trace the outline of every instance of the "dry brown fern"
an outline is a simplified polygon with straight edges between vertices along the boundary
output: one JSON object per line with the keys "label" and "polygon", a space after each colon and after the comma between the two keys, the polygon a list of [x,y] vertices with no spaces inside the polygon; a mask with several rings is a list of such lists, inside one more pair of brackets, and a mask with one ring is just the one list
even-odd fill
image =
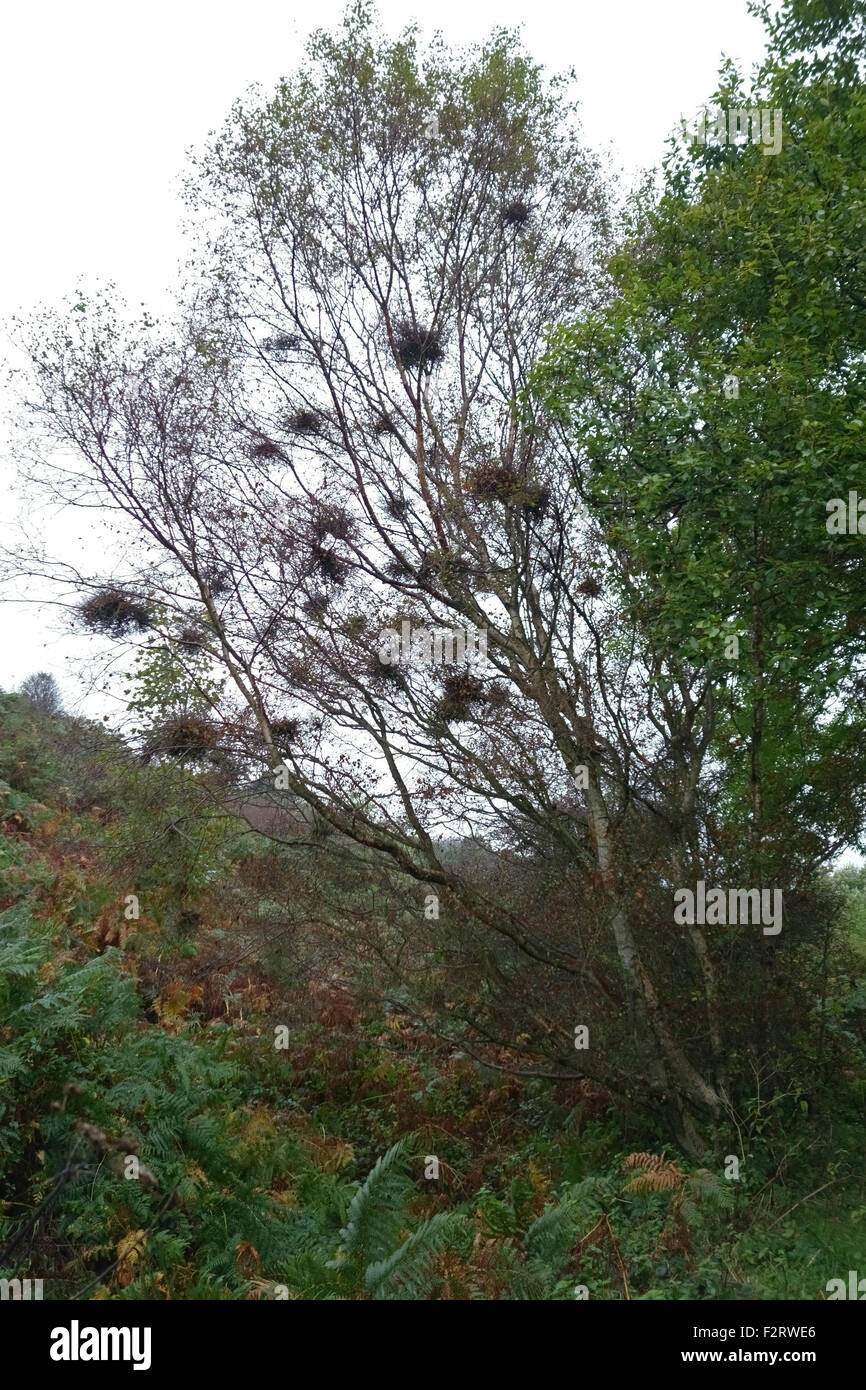
{"label": "dry brown fern", "polygon": [[698,1207],[707,1201],[718,1206],[730,1208],[734,1199],[729,1187],[710,1170],[702,1168],[688,1174],[664,1156],[640,1152],[628,1155],[624,1162],[625,1170],[641,1170],[624,1187],[623,1191],[644,1194],[667,1192],[672,1198],[667,1217],[660,1233],[655,1252],[656,1257],[664,1250],[671,1254],[683,1256],[689,1269],[694,1267],[692,1237],[689,1223],[694,1219]]}
{"label": "dry brown fern", "polygon": [[627,1156],[623,1165],[627,1170],[640,1169],[640,1173],[629,1181],[624,1187],[624,1191],[640,1193],[671,1192],[679,1192],[684,1184],[686,1176],[672,1160],[666,1159],[663,1153],[659,1155],[643,1152],[636,1152]]}

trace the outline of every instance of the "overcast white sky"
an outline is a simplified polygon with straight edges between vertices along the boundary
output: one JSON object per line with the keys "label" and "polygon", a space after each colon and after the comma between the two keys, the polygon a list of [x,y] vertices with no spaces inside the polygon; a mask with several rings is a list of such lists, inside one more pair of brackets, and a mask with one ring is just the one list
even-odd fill
{"label": "overcast white sky", "polygon": [[[99,282],[113,280],[127,301],[163,309],[183,253],[179,188],[188,148],[199,145],[251,83],[270,87],[296,64],[311,28],[336,24],[344,9],[343,0],[320,0],[315,6],[255,0],[229,6],[209,0],[148,0],[147,4],[101,0],[33,0],[5,11],[0,56],[0,182],[6,206],[0,260],[0,314],[2,318]],[[550,68],[575,67],[587,143],[609,150],[629,174],[658,163],[666,137],[682,115],[692,115],[711,95],[722,54],[750,68],[763,54],[763,27],[747,13],[745,0],[512,0],[437,0],[424,6],[380,0],[380,15],[393,33],[414,17],[427,33],[440,28],[451,43],[480,39],[495,25],[521,26],[531,54]],[[50,610],[3,604],[0,688],[12,689],[33,669],[50,669],[60,680],[70,708],[82,698],[65,658],[83,651]],[[6,519],[15,512],[8,464],[0,454]],[[110,708],[92,695],[83,706],[90,712]]]}

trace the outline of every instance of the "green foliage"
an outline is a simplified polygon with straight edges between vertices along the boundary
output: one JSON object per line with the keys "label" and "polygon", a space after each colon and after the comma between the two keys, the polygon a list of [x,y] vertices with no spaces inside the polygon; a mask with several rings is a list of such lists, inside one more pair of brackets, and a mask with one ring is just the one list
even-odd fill
{"label": "green foliage", "polygon": [[365,1287],[374,1299],[400,1298],[405,1299],[416,1299],[428,1297],[432,1286],[430,1263],[434,1255],[453,1239],[457,1228],[458,1218],[446,1213],[437,1213],[412,1232],[399,1247],[389,1255],[367,1266],[364,1276]]}
{"label": "green foliage", "polygon": [[347,1225],[341,1232],[345,1256],[364,1262],[374,1260],[392,1246],[396,1230],[395,1203],[405,1192],[408,1185],[400,1166],[406,1155],[407,1140],[402,1138],[381,1156],[353,1198],[349,1211]]}
{"label": "green foliage", "polygon": [[[717,743],[731,818],[741,821],[749,800],[751,771],[742,755],[743,711],[760,706],[763,809],[768,827],[788,813],[784,833],[804,858],[820,844],[856,839],[864,814],[862,716],[849,669],[862,648],[863,538],[828,534],[826,502],[860,486],[866,399],[864,287],[853,248],[860,238],[866,183],[862,153],[866,127],[866,90],[850,55],[863,47],[862,15],[847,14],[848,40],[823,58],[790,56],[816,29],[815,14],[795,4],[770,26],[772,46],[756,92],[746,91],[736,71],[724,68],[713,108],[782,108],[785,126],[782,152],[767,158],[757,146],[672,144],[660,195],[648,186],[630,215],[610,271],[615,292],[606,306],[580,323],[556,329],[536,374],[535,403],[563,420],[577,453],[574,482],[607,544],[629,560],[610,575],[638,629],[652,668],[668,661],[709,673],[722,716]],[[722,389],[728,373],[739,380],[735,399]],[[726,656],[726,638],[740,638],[737,657]]]}
{"label": "green foliage", "polygon": [[[271,1296],[284,1284],[291,1298],[403,1300],[446,1298],[572,1299],[577,1282],[589,1285],[592,1298],[623,1298],[621,1259],[634,1298],[816,1297],[828,1278],[854,1260],[852,1225],[839,1219],[841,1193],[850,1192],[854,1227],[866,1206],[859,1169],[856,1095],[838,1110],[843,1127],[830,1174],[837,1181],[835,1201],[809,1203],[780,1223],[773,1221],[814,1188],[813,1159],[778,1183],[778,1144],[788,1145],[785,1112],[774,1106],[752,1126],[758,1144],[739,1185],[724,1181],[719,1167],[663,1169],[684,1175],[671,1190],[625,1191],[621,1141],[611,1125],[563,1126],[539,1082],[521,1145],[505,1153],[498,1138],[486,1185],[442,1209],[442,1197],[417,1180],[419,1140],[411,1128],[354,1179],[346,1173],[343,1140],[313,1141],[327,1112],[354,1141],[374,1124],[377,1110],[358,1096],[366,1089],[380,1093],[384,1075],[378,1053],[359,1044],[334,1067],[325,1051],[316,1082],[305,1063],[296,1088],[255,1034],[190,1022],[172,1030],[144,1022],[140,995],[117,950],[97,956],[60,949],[66,932],[50,909],[51,880],[23,837],[0,837],[0,868],[12,898],[0,916],[0,1172],[5,1209],[0,1225],[0,1250],[14,1237],[27,1213],[39,1215],[39,1254],[34,1258],[31,1231],[1,1261],[3,1276],[30,1272],[46,1278],[49,1297],[224,1299]],[[478,1094],[491,1095],[478,1077],[471,1087],[464,1069],[439,1073],[439,1086],[422,1089],[412,1055],[385,1068],[397,1093],[417,1091],[415,1125],[425,1125],[424,1106],[440,1115],[443,1091],[458,1129],[472,1133],[466,1114]],[[466,1171],[479,1143],[450,1147],[441,1134],[435,1143]],[[139,1157],[143,1178],[125,1179],[123,1164],[131,1153]],[[860,874],[842,878],[856,906]],[[592,1170],[576,1182],[563,1178],[582,1166]],[[555,1191],[543,1171],[561,1174]],[[608,1213],[616,1251],[602,1219]]]}
{"label": "green foliage", "polygon": [[219,748],[219,726],[215,718],[226,681],[217,677],[215,664],[209,652],[212,635],[206,615],[193,614],[189,624],[180,628],[170,625],[169,615],[157,605],[155,610],[165,631],[151,638],[145,648],[136,653],[133,672],[128,675],[130,685],[125,691],[130,713],[142,723],[131,731],[142,735],[142,746],[146,757],[170,758],[182,764],[220,764],[224,759]]}
{"label": "green foliage", "polygon": [[3,724],[4,735],[0,749],[0,781],[6,782],[11,789],[40,798],[46,793],[53,779],[46,761],[46,751],[39,733],[45,721],[22,696],[0,693],[0,718]]}

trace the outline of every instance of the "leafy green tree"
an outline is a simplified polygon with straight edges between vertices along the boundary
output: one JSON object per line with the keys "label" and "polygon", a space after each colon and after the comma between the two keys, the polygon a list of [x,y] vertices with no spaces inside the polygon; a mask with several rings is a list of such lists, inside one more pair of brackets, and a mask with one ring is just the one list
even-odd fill
{"label": "leafy green tree", "polygon": [[21,693],[26,696],[33,708],[48,714],[58,713],[62,707],[62,696],[58,685],[54,677],[48,672],[40,671],[26,678],[21,684]]}
{"label": "leafy green tree", "polygon": [[[802,4],[796,0],[767,21],[771,50],[752,91],[728,64],[711,104],[716,110],[782,110],[785,136],[778,155],[751,145],[676,140],[665,162],[661,194],[648,185],[629,216],[623,244],[609,265],[612,293],[605,307],[555,331],[535,377],[533,405],[561,419],[571,450],[572,482],[612,559],[610,574],[645,656],[649,684],[678,707],[687,689],[680,753],[692,787],[682,817],[681,883],[724,866],[729,881],[782,884],[796,893],[839,849],[862,835],[864,812],[863,700],[864,536],[830,529],[831,500],[864,488],[863,443],[866,420],[866,283],[859,254],[865,191],[864,7]],[[763,1024],[777,945],[764,942],[751,999]]]}
{"label": "leafy green tree", "polygon": [[134,671],[128,675],[131,685],[123,692],[128,698],[128,711],[143,722],[131,730],[141,737],[144,756],[169,758],[181,764],[201,764],[221,760],[227,731],[220,721],[219,709],[226,680],[220,679],[208,645],[211,639],[206,618],[173,625],[164,605],[158,605],[154,623],[165,628],[151,636],[134,657]]}

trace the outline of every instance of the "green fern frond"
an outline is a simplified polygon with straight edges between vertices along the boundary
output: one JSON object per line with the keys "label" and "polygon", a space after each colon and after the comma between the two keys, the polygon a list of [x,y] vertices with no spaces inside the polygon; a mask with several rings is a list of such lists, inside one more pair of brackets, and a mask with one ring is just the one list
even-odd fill
{"label": "green fern frond", "polygon": [[409,1139],[408,1135],[393,1145],[376,1163],[354,1196],[349,1208],[346,1226],[340,1233],[343,1255],[334,1262],[334,1268],[345,1262],[346,1258],[358,1257],[365,1264],[385,1254],[393,1244],[395,1221],[394,1203],[402,1196],[407,1184],[400,1167],[406,1161]]}
{"label": "green fern frond", "polygon": [[524,1238],[524,1245],[528,1254],[535,1258],[551,1262],[566,1252],[569,1242],[574,1238],[575,1220],[578,1202],[570,1196],[557,1204],[547,1206],[540,1216],[531,1224]]}
{"label": "green fern frond", "polygon": [[730,1184],[708,1169],[698,1169],[689,1175],[684,1186],[683,1197],[680,1208],[683,1218],[688,1222],[692,1221],[697,1214],[699,1206],[706,1206],[713,1210],[731,1210],[734,1205],[734,1193]]}
{"label": "green fern frond", "polygon": [[447,1213],[437,1213],[410,1234],[400,1247],[385,1258],[370,1264],[365,1271],[365,1287],[375,1300],[392,1298],[423,1299],[431,1290],[430,1263],[456,1231],[455,1217]]}
{"label": "green fern frond", "polygon": [[575,1233],[575,1228],[587,1199],[592,1200],[598,1185],[596,1178],[590,1177],[575,1185],[561,1195],[558,1201],[549,1204],[527,1229],[523,1241],[524,1250],[532,1258],[553,1264],[566,1258],[570,1250]]}

